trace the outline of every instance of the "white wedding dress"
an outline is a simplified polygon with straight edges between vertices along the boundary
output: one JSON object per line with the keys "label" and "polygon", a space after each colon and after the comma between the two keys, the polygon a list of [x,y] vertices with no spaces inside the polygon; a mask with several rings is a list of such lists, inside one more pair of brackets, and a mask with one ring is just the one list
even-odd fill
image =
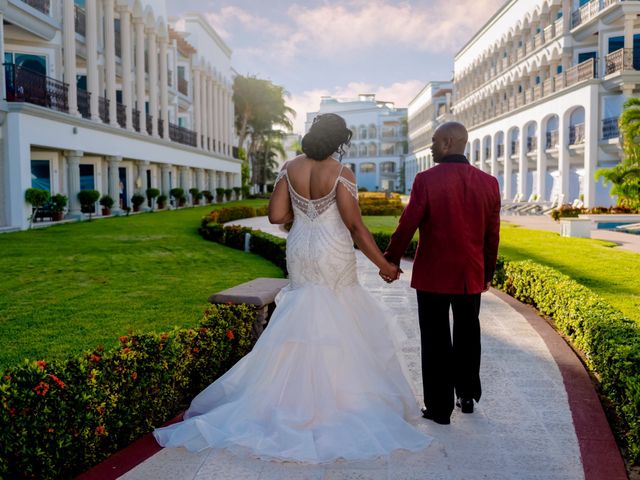
{"label": "white wedding dress", "polygon": [[[239,450],[260,458],[310,463],[324,463],[339,459],[353,460],[384,456],[397,449],[419,450],[428,446],[432,439],[420,432],[410,423],[420,411],[396,354],[389,325],[380,305],[358,282],[352,237],[341,219],[336,202],[336,190],[341,184],[357,198],[356,186],[340,175],[332,191],[324,198],[309,200],[296,193],[289,183],[289,190],[294,212],[294,223],[287,240],[287,262],[290,284],[281,291],[276,300],[277,306],[266,329],[250,352],[225,374],[195,397],[182,422],[154,430],[154,435],[160,445],[167,447],[184,447],[191,451],[214,447]],[[277,181],[288,178],[285,169]]]}

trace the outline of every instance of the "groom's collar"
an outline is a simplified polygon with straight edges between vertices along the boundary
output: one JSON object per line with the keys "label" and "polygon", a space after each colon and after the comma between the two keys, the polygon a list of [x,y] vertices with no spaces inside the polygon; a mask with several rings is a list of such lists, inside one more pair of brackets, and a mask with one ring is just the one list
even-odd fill
{"label": "groom's collar", "polygon": [[469,164],[469,162],[467,158],[463,155],[457,154],[451,154],[453,155],[448,155],[442,158],[440,162],[438,163],[465,163]]}

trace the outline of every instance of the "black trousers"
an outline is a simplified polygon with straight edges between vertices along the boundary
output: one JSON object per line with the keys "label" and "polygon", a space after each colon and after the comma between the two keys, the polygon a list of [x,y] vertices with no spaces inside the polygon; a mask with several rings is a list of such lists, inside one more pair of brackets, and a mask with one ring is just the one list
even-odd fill
{"label": "black trousers", "polygon": [[[426,408],[436,416],[449,418],[453,410],[455,398],[454,393],[458,397],[480,399],[481,389],[479,373],[481,352],[479,314],[481,299],[481,294],[465,295],[449,295],[417,291],[421,345],[424,398]],[[453,314],[453,342],[450,334],[449,311],[451,307]]]}

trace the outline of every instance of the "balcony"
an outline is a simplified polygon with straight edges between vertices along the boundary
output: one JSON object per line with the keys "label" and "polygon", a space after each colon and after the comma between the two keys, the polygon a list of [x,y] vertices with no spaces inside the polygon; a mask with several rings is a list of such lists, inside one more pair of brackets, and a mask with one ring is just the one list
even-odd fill
{"label": "balcony", "polygon": [[147,114],[146,115],[146,130],[148,135],[152,135],[152,132],[153,118],[151,115]]}
{"label": "balcony", "polygon": [[183,94],[183,95],[188,96],[188,82],[186,79],[179,77],[178,80],[178,91]]}
{"label": "balcony", "polygon": [[503,158],[504,156],[504,144],[498,144],[497,147],[496,152],[497,150],[497,157],[499,158]]}
{"label": "balcony", "polygon": [[520,144],[518,140],[512,140],[511,142],[511,146],[510,155],[515,156],[513,155],[518,155],[519,146]]}
{"label": "balcony", "polygon": [[624,71],[634,70],[633,53],[633,49],[627,48],[621,48],[605,56],[605,75],[611,74]]}
{"label": "balcony", "polygon": [[85,90],[77,88],[77,98],[78,110],[83,118],[91,118],[90,109],[90,93]]}
{"label": "balcony", "polygon": [[133,127],[135,131],[139,132],[141,131],[140,118],[140,111],[135,108],[132,108],[132,119]]}
{"label": "balcony", "polygon": [[116,103],[117,122],[121,128],[126,128],[126,106],[120,103]]}
{"label": "balcony", "polygon": [[47,15],[50,15],[50,0],[23,0],[23,2],[41,12]]}
{"label": "balcony", "polygon": [[619,130],[619,126],[618,122],[620,117],[609,117],[611,118],[606,118],[602,120],[602,139],[606,140],[618,138],[620,133]]}
{"label": "balcony", "polygon": [[171,140],[179,143],[195,147],[197,144],[197,133],[183,127],[181,127],[172,123],[169,123],[169,136]]}
{"label": "balcony", "polygon": [[526,149],[527,153],[532,153],[536,151],[537,151],[537,136],[531,136],[527,138],[527,144]]}
{"label": "balcony", "polygon": [[568,87],[580,82],[587,80],[596,78],[596,61],[592,58],[591,58],[567,70],[565,74],[565,86]]}
{"label": "balcony", "polygon": [[76,4],[74,5],[75,13],[75,29],[76,33],[86,36],[86,13],[84,9]]}
{"label": "balcony", "polygon": [[543,39],[545,42],[555,38],[555,26],[554,22],[543,29]]}
{"label": "balcony", "polygon": [[582,24],[587,22],[597,15],[602,10],[616,3],[618,3],[622,0],[592,0],[578,9],[572,12],[572,28],[575,28]]}
{"label": "balcony", "polygon": [[22,67],[18,65],[5,63],[6,97],[7,101],[12,102],[24,102],[67,113],[68,111],[68,85],[60,81]]}
{"label": "balcony", "polygon": [[585,126],[584,122],[579,124],[571,125],[569,128],[569,145],[575,145],[584,144],[585,138]]}
{"label": "balcony", "polygon": [[109,107],[110,101],[106,98],[101,96],[98,98],[99,110],[99,116],[103,123],[109,124],[110,122],[109,111]]}
{"label": "balcony", "polygon": [[557,130],[546,131],[546,143],[545,148],[548,149],[555,149],[558,147],[559,143],[559,131]]}

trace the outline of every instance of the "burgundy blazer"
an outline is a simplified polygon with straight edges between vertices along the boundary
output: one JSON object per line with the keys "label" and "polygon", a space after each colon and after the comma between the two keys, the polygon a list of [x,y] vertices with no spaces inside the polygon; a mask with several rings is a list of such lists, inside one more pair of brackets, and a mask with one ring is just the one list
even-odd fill
{"label": "burgundy blazer", "polygon": [[417,175],[413,184],[409,202],[400,218],[398,226],[392,237],[384,256],[392,262],[398,264],[415,232],[419,227],[419,243],[414,260],[411,286],[417,290],[446,294],[476,294],[483,291],[486,283],[492,279],[498,252],[501,202],[498,182],[495,178],[470,165],[463,155],[446,156],[441,163]]}

